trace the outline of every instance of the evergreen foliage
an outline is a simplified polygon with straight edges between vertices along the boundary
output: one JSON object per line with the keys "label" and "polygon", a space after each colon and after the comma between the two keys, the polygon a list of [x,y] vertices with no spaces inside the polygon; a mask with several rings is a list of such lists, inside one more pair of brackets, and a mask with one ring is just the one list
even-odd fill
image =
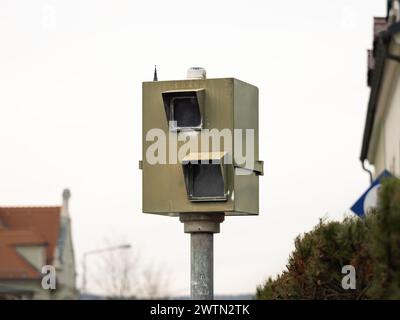
{"label": "evergreen foliage", "polygon": [[[378,208],[367,214],[365,218],[347,217],[341,222],[331,222],[320,220],[319,224],[311,231],[295,238],[295,248],[290,256],[285,270],[275,279],[270,278],[262,285],[257,288],[256,299],[400,299],[400,180],[392,178],[384,181],[379,193]],[[342,268],[345,264],[355,266],[356,274],[356,289],[342,289],[342,279],[347,274],[342,274]]]}

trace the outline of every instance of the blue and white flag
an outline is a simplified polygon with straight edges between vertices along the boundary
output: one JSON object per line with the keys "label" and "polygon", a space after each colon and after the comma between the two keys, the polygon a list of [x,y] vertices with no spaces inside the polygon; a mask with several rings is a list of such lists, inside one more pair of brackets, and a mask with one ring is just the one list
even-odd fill
{"label": "blue and white flag", "polygon": [[378,200],[378,192],[380,188],[382,179],[393,176],[389,171],[385,170],[372,182],[370,186],[363,194],[355,203],[351,208],[354,213],[360,217],[362,217],[372,208],[376,208]]}

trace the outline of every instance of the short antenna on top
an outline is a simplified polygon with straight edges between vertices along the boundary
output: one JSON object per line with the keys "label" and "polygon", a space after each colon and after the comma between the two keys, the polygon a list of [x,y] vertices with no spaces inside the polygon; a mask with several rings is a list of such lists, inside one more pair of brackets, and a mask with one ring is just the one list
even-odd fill
{"label": "short antenna on top", "polygon": [[158,81],[157,70],[157,68],[155,64],[154,72],[153,81]]}

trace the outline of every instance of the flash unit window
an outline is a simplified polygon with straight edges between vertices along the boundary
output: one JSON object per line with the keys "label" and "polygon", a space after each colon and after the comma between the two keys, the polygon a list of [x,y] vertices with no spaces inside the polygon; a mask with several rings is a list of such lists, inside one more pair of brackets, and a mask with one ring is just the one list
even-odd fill
{"label": "flash unit window", "polygon": [[226,201],[227,197],[226,184],[224,170],[224,165],[222,165],[220,160],[203,160],[196,161],[198,160],[193,161],[193,160],[183,163],[183,171],[189,200],[194,202],[199,201]]}
{"label": "flash unit window", "polygon": [[219,164],[195,164],[191,166],[190,181],[189,180],[190,189],[190,193],[192,197],[197,199],[202,198],[223,198],[225,197],[223,177],[222,176],[221,168]]}

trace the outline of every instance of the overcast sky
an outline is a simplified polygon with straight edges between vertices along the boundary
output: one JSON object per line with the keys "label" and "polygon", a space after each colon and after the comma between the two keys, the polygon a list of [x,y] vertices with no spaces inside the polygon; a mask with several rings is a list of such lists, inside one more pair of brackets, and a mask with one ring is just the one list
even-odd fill
{"label": "overcast sky", "polygon": [[116,243],[125,238],[149,260],[169,271],[172,295],[189,295],[189,235],[183,234],[183,225],[175,218],[141,214],[141,171],[137,168],[141,155],[141,82],[152,79],[153,68],[156,63],[160,80],[184,79],[188,66],[206,67],[208,77],[234,77],[258,86],[260,94],[260,157],[264,162],[265,175],[260,178],[260,215],[256,217],[228,217],[215,237],[215,290],[216,294],[253,293],[259,283],[283,270],[297,235],[311,229],[321,216],[340,220],[368,184],[368,176],[361,168],[359,157],[369,91],[366,85],[366,50],[372,46],[373,16],[386,15],[386,1],[368,0],[204,1],[134,1],[74,0],[64,1],[0,0],[0,205],[59,205],[63,187],[70,187],[74,243],[79,273],[83,252],[101,247],[104,237]]}

